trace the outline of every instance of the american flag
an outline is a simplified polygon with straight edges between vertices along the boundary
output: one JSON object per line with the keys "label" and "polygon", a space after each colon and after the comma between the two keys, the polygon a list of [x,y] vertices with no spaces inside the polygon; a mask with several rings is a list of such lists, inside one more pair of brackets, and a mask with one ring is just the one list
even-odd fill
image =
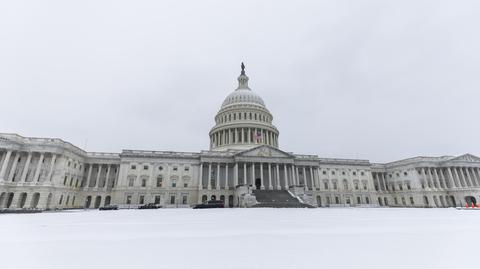
{"label": "american flag", "polygon": [[261,133],[259,132],[257,132],[253,131],[253,140],[257,142],[261,141],[262,137]]}

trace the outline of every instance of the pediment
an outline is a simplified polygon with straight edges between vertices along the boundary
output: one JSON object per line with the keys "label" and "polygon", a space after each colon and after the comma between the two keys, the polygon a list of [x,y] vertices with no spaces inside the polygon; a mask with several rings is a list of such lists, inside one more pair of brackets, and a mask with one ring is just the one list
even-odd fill
{"label": "pediment", "polygon": [[480,162],[480,158],[474,155],[470,154],[466,154],[456,157],[453,158],[448,161],[451,161],[468,162]]}
{"label": "pediment", "polygon": [[272,147],[264,145],[244,151],[237,154],[236,155],[236,156],[243,157],[264,157],[285,158],[293,158],[294,156],[288,153]]}

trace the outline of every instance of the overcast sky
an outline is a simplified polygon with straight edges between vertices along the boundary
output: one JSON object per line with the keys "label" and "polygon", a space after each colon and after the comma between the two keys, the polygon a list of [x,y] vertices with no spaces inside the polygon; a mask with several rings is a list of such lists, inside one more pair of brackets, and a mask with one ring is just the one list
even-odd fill
{"label": "overcast sky", "polygon": [[469,153],[480,155],[480,1],[246,1],[60,1],[1,1],[0,9],[0,132],[17,133],[24,136],[57,137],[91,151],[119,152],[123,149],[198,151],[209,148],[208,132],[214,124],[214,117],[225,97],[236,88],[241,62],[245,62],[250,87],[263,98],[280,132],[279,142],[282,150],[303,154],[315,154],[321,157],[360,158],[376,162],[387,162],[420,155],[436,156]]}

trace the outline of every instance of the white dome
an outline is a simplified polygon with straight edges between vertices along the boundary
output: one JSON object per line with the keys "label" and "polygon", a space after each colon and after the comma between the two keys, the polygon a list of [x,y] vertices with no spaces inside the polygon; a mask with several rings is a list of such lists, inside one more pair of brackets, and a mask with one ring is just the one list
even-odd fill
{"label": "white dome", "polygon": [[222,108],[223,108],[229,105],[240,103],[251,103],[265,107],[265,104],[261,97],[249,89],[238,89],[233,92],[227,96],[222,104]]}

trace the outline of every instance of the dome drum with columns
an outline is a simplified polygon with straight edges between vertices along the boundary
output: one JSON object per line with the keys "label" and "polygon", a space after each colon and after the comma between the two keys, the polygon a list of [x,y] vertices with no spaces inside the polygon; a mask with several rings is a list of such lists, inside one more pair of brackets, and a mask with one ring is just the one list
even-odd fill
{"label": "dome drum with columns", "polygon": [[242,64],[242,71],[238,78],[239,86],[235,91],[227,96],[215,118],[216,125],[210,130],[210,150],[246,150],[261,145],[267,145],[278,148],[278,137],[279,133],[276,127],[272,124],[273,116],[266,107],[262,98],[251,90],[248,85],[249,76],[246,76],[243,63]]}

